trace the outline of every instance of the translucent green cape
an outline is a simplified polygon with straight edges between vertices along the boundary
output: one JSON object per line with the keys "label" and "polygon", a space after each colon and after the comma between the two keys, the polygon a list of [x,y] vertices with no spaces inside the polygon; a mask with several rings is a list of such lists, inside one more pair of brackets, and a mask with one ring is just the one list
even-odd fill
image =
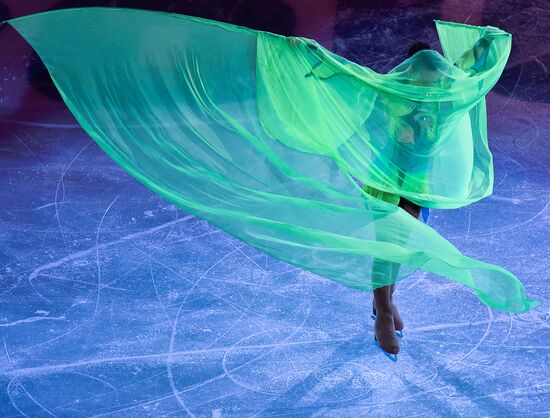
{"label": "translucent green cape", "polygon": [[432,50],[420,51],[384,75],[334,54],[310,38],[288,37],[196,17],[137,9],[90,7],[50,11],[7,20],[39,54],[64,100],[79,123],[109,156],[134,177],[163,198],[271,256],[357,289],[370,290],[402,280],[419,268],[469,286],[484,304],[503,311],[524,312],[541,304],[527,297],[520,281],[507,270],[463,255],[437,232],[394,205],[371,196],[356,182],[405,197],[426,208],[458,208],[492,194],[493,177],[492,156],[488,148],[484,97],[501,76],[511,48],[511,35],[494,27],[478,27],[435,20],[445,57]]}

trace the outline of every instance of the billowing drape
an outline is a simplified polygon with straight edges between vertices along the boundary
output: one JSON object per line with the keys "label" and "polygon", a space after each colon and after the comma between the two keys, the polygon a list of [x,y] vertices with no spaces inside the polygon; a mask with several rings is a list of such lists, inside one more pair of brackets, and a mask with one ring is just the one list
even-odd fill
{"label": "billowing drape", "polygon": [[493,180],[492,157],[488,147],[484,97],[500,77],[510,52],[511,35],[499,29],[435,21],[445,57],[432,50],[419,51],[384,75],[334,54],[310,38],[284,36],[190,16],[135,9],[92,7],[50,11],[7,20],[40,55],[63,99],[81,126],[115,162],[147,187],[175,205],[276,258],[359,290],[370,290],[399,281],[420,268],[468,286],[488,306],[505,311],[524,312],[540,303],[527,297],[520,281],[506,269],[465,256],[434,230],[395,205],[365,193],[366,186],[404,197],[426,208],[457,208],[491,195]]}

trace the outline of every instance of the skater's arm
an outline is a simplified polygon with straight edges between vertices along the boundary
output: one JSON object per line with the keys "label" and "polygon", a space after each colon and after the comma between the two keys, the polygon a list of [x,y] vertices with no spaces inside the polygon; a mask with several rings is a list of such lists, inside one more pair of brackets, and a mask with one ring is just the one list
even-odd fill
{"label": "skater's arm", "polygon": [[484,35],[476,42],[472,48],[464,52],[462,56],[453,64],[470,75],[473,75],[485,70],[485,66],[490,47],[493,40],[498,36],[507,35],[507,34],[499,29],[488,26],[485,31]]}

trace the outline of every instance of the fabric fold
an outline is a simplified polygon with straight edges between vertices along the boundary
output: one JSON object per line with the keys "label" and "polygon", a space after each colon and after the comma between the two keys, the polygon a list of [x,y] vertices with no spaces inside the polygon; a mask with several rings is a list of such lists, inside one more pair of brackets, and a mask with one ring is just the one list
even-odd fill
{"label": "fabric fold", "polygon": [[369,291],[404,279],[420,268],[470,287],[483,303],[498,310],[524,312],[540,304],[526,295],[522,283],[508,270],[465,256],[437,232],[394,205],[372,197],[354,180],[404,197],[426,207],[447,208],[463,207],[491,194],[493,183],[492,156],[488,148],[484,97],[500,77],[510,52],[511,36],[504,31],[436,21],[445,56],[435,51],[421,51],[383,75],[332,53],[313,40],[302,37],[288,37],[197,17],[137,9],[87,7],[50,11],[7,20],[41,57],[62,97],[80,125],[117,164],[158,195],[271,256],[353,288]]}

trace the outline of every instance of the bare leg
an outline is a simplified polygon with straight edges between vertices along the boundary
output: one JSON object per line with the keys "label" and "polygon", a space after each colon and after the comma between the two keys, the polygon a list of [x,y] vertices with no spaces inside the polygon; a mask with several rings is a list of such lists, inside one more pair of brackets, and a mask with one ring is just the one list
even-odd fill
{"label": "bare leg", "polygon": [[[384,286],[373,291],[373,312],[376,316],[375,329],[376,338],[381,348],[385,351],[392,354],[398,354],[400,347],[395,334],[395,330],[402,330],[404,326],[402,319],[393,300],[393,295],[395,288],[395,284]],[[392,278],[395,278],[400,268],[400,264],[375,259],[373,265],[373,273],[384,271],[390,274]],[[398,205],[413,216],[418,219],[420,213],[420,209],[406,200],[402,199]]]}
{"label": "bare leg", "polygon": [[[404,323],[396,305],[393,300],[393,294],[395,290],[395,284],[392,284],[391,295],[392,308],[395,328],[398,331],[402,331],[404,327]],[[399,270],[401,265],[396,263],[394,267],[393,276],[394,278],[397,277]]]}
{"label": "bare leg", "polygon": [[[401,330],[405,327],[402,319],[397,309],[397,306],[393,302],[393,296],[395,284],[391,284],[391,290],[390,299],[393,311],[395,330]],[[398,207],[399,206],[405,210],[409,214],[417,219],[419,218],[421,209],[418,206],[407,200],[402,198],[399,203]],[[394,270],[392,272],[394,279],[398,273],[401,265],[397,263],[393,263]]]}
{"label": "bare leg", "polygon": [[[393,294],[395,290],[395,284],[393,284],[389,286],[390,288],[390,304],[392,309],[394,325],[396,331],[402,331],[404,328],[404,323],[394,302],[393,301]],[[377,315],[377,310],[376,306],[377,306],[375,297],[373,297],[373,307],[372,311],[375,316]],[[400,265],[396,263],[392,263],[394,264],[393,277],[397,275]]]}

